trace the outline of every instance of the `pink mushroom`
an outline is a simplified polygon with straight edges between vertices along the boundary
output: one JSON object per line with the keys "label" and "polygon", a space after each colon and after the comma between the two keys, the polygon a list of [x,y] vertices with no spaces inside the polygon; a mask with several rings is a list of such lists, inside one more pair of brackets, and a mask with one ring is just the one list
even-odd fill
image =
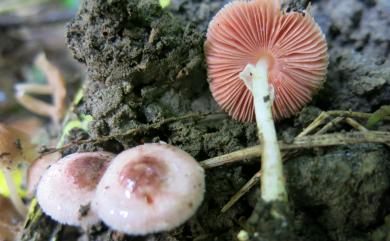
{"label": "pink mushroom", "polygon": [[37,188],[37,200],[44,212],[58,222],[65,224],[85,227],[97,223],[99,220],[95,213],[88,207],[94,197],[96,186],[114,155],[106,152],[90,152],[88,153],[78,153],[72,154],[61,159],[50,167],[41,178]]}
{"label": "pink mushroom", "polygon": [[211,91],[217,103],[235,119],[242,121],[256,121],[258,129],[258,135],[263,145],[262,158],[262,198],[266,201],[287,201],[287,193],[285,188],[281,156],[273,118],[279,119],[288,117],[298,112],[311,98],[312,94],[322,86],[327,70],[328,61],[326,40],[319,27],[309,13],[303,14],[295,12],[283,13],[280,8],[280,0],[253,0],[251,1],[233,1],[219,11],[209,25],[205,47]]}
{"label": "pink mushroom", "polygon": [[33,196],[36,190],[36,188],[42,176],[50,166],[56,162],[60,159],[61,159],[61,154],[58,152],[53,152],[55,153],[48,154],[41,157],[32,164],[29,168],[27,172],[27,189],[29,196]]}
{"label": "pink mushroom", "polygon": [[173,229],[181,224],[194,214],[203,199],[205,186],[204,171],[200,166],[190,155],[178,148],[167,144],[144,144],[120,153],[112,162],[98,185],[93,206],[101,219],[111,228],[128,234],[139,235]]}
{"label": "pink mushroom", "polygon": [[207,40],[205,46],[210,80],[210,88],[216,102],[235,119],[247,122],[255,121],[255,112],[252,92],[240,78],[240,74],[248,64],[256,65],[259,60],[266,60],[268,75],[268,82],[273,91],[274,99],[272,108],[273,116],[277,120],[289,117],[299,111],[305,104],[311,100],[311,96],[322,86],[327,70],[328,60],[326,39],[311,15],[307,13],[303,15],[296,12],[282,13],[279,6],[279,1],[271,0],[254,0],[250,1],[234,1],[226,5],[214,18],[210,23],[207,34]]}

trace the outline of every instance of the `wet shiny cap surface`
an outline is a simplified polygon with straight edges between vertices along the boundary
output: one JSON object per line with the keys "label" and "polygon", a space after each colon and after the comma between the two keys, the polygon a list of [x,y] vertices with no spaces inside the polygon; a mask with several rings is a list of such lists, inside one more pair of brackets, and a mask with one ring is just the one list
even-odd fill
{"label": "wet shiny cap surface", "polygon": [[98,185],[95,199],[92,206],[102,220],[112,229],[129,234],[138,235],[173,229],[183,223],[193,215],[202,202],[205,188],[204,171],[196,161],[187,153],[176,147],[166,144],[145,144],[124,151],[117,156],[109,167]]}

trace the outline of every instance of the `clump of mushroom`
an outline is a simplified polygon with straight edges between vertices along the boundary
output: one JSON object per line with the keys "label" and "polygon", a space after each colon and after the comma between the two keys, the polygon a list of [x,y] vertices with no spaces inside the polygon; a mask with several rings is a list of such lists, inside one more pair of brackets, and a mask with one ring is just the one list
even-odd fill
{"label": "clump of mushroom", "polygon": [[27,209],[18,193],[16,184],[14,182],[11,175],[11,171],[16,168],[18,164],[25,163],[29,163],[33,161],[38,157],[38,153],[36,150],[36,146],[30,142],[30,137],[26,134],[9,126],[0,123],[0,167],[4,174],[5,179],[10,193],[10,198],[17,211],[23,216],[25,216],[27,212]]}
{"label": "clump of mushroom", "polygon": [[176,147],[166,144],[144,144],[120,153],[112,162],[98,185],[95,199],[92,206],[102,220],[111,228],[128,234],[139,235],[173,229],[183,223],[193,215],[203,200],[205,185],[204,171],[196,161],[187,153]]}
{"label": "clump of mushroom", "polygon": [[42,177],[37,188],[37,199],[43,211],[58,222],[65,224],[86,227],[97,223],[99,220],[95,213],[88,207],[95,195],[96,186],[111,160],[115,157],[113,154],[105,152],[89,152],[87,153],[78,153],[72,154],[61,159],[52,165],[45,173]]}
{"label": "clump of mushroom", "polygon": [[205,47],[212,94],[219,105],[235,119],[242,121],[257,121],[258,135],[263,145],[262,158],[262,198],[266,201],[287,201],[287,193],[285,188],[282,164],[273,118],[278,119],[289,117],[299,111],[311,98],[312,94],[321,87],[325,78],[328,62],[326,39],[310,13],[303,14],[295,12],[283,13],[280,9],[280,2],[276,0],[254,0],[250,1],[233,1],[220,10],[209,25]]}
{"label": "clump of mushroom", "polygon": [[205,189],[205,178],[203,168],[187,153],[176,147],[166,144],[145,144],[124,151],[114,158],[113,154],[104,152],[76,153],[63,158],[51,166],[45,173],[41,179],[37,189],[37,199],[43,211],[55,220],[64,224],[86,227],[97,223],[100,219],[112,229],[133,235],[139,235],[173,229],[183,223],[193,215],[202,202]]}

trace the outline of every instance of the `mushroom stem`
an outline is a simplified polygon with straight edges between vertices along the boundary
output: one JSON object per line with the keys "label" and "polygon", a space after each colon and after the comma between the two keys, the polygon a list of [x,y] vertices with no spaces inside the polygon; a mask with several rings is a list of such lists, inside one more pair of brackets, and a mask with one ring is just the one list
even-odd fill
{"label": "mushroom stem", "polygon": [[28,211],[17,191],[16,185],[15,184],[12,178],[11,172],[6,168],[3,168],[3,171],[4,175],[10,194],[10,198],[15,208],[22,217],[25,217]]}
{"label": "mushroom stem", "polygon": [[271,109],[273,100],[273,89],[268,83],[268,65],[266,60],[260,59],[255,66],[249,63],[240,74],[240,77],[244,82],[247,87],[252,93],[254,100],[255,113],[258,132],[258,136],[263,145],[262,158],[262,166],[263,174],[261,178],[261,193],[263,200],[267,202],[276,201],[282,201],[287,202],[287,195],[284,178],[282,160]]}

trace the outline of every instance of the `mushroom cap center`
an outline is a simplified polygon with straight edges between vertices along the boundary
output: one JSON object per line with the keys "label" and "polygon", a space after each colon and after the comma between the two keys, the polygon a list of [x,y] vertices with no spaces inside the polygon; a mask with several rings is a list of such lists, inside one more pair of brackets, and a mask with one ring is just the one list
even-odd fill
{"label": "mushroom cap center", "polygon": [[104,173],[108,166],[109,162],[105,159],[94,157],[90,157],[88,158],[80,158],[79,160],[75,160],[72,164],[67,167],[66,172],[67,175],[70,176],[73,182],[77,187],[85,189],[89,191],[94,189]]}
{"label": "mushroom cap center", "polygon": [[146,156],[142,156],[138,161],[129,163],[123,168],[119,176],[119,180],[121,184],[125,189],[125,194],[126,198],[130,199],[133,193],[137,198],[144,198],[147,203],[152,204],[153,202],[153,196],[160,191],[164,183],[164,181],[167,177],[167,169],[163,162],[154,157]]}
{"label": "mushroom cap center", "polygon": [[268,71],[271,72],[275,68],[277,63],[276,62],[274,55],[269,51],[263,49],[259,49],[254,56],[254,58],[255,59],[251,60],[251,64],[256,65],[257,62],[262,59],[265,60],[268,66]]}

